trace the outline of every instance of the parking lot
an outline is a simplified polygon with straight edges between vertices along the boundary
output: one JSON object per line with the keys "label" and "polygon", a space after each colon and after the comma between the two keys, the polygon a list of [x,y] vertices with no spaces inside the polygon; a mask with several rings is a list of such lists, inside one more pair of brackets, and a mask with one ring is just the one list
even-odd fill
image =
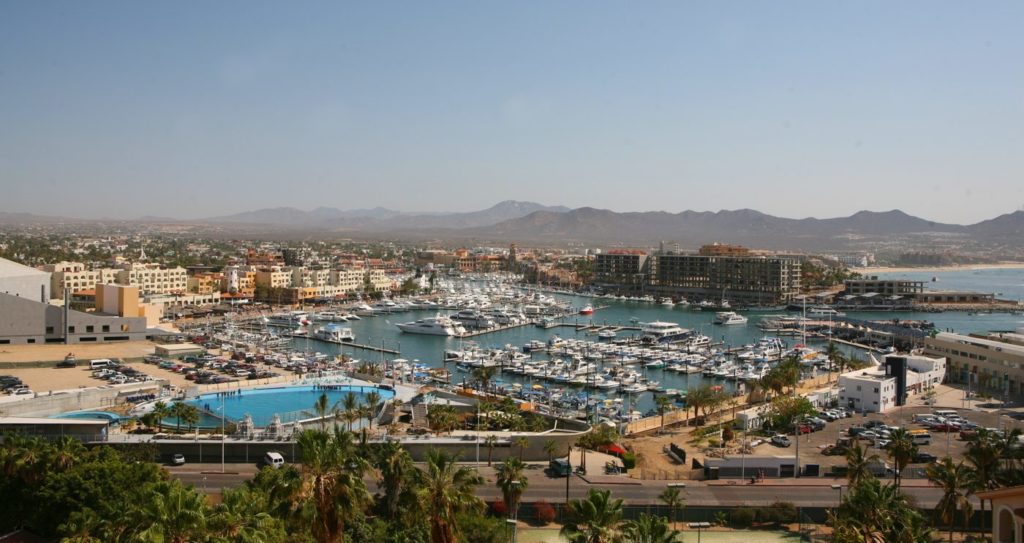
{"label": "parking lot", "polygon": [[[846,466],[843,454],[825,454],[829,447],[850,436],[850,430],[863,436],[863,431],[875,431],[876,435],[857,440],[884,461],[888,462],[887,451],[879,445],[884,446],[885,431],[890,427],[900,427],[909,430],[926,430],[931,437],[928,444],[918,444],[919,452],[929,454],[939,458],[949,455],[954,458],[962,457],[967,442],[961,436],[961,430],[968,434],[972,426],[1001,430],[1011,428],[1024,428],[1024,424],[1002,412],[990,412],[967,409],[938,408],[930,406],[901,407],[885,414],[856,414],[825,423],[820,429],[799,436],[789,435],[790,446],[772,445],[770,437],[761,437],[765,442],[753,448],[754,456],[775,456],[796,454],[799,446],[800,465],[816,464],[822,466],[821,473],[828,474],[830,466]],[[914,420],[937,410],[950,411],[967,423],[959,425],[949,425],[928,426]],[[910,468],[922,468],[908,476],[920,476],[926,462],[916,462]],[[879,428],[882,424],[887,428]]]}

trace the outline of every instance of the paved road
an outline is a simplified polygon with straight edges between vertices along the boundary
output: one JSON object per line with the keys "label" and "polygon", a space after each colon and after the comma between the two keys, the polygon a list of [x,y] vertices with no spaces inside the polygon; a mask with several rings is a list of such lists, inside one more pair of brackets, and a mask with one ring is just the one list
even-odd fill
{"label": "paved road", "polygon": [[[776,501],[789,501],[800,507],[827,507],[838,503],[839,495],[837,490],[831,488],[832,480],[814,479],[807,482],[792,480],[771,480],[754,485],[721,481],[711,484],[700,481],[687,481],[683,493],[689,505],[707,506],[768,505]],[[219,464],[191,465],[167,468],[173,475],[185,483],[210,492],[239,486],[254,475],[258,469],[253,465],[228,465],[224,474]],[[577,475],[569,479],[569,494],[571,498],[583,497],[591,488],[610,489],[614,496],[632,504],[659,504],[658,495],[667,487],[668,481],[638,481],[639,484],[590,484]],[[549,478],[539,471],[528,470],[529,486],[524,496],[525,501],[545,500],[553,503],[564,502],[566,494],[566,478]],[[905,486],[904,491],[914,498],[921,507],[932,508],[941,496],[941,491],[933,487],[923,486]],[[481,473],[487,480],[477,494],[484,499],[499,499],[500,494],[494,483],[493,469],[482,468]],[[376,489],[375,481],[366,479],[372,493]]]}

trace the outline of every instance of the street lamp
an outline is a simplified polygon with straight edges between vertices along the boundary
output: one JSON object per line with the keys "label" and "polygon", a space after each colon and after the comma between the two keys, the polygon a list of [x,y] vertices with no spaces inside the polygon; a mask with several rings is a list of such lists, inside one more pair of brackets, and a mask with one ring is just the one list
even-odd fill
{"label": "street lamp", "polygon": [[[517,536],[517,528],[518,514],[519,502],[521,499],[521,495],[520,498],[512,509],[512,518],[507,520],[507,522],[511,521],[510,523],[512,527],[512,535],[511,542],[515,543]],[[510,481],[510,483],[517,492],[523,481],[518,480]],[[508,505],[512,507],[512,504]]]}
{"label": "street lamp", "polygon": [[506,519],[506,526],[510,533],[509,542],[514,543],[516,535],[516,521],[512,519]]}

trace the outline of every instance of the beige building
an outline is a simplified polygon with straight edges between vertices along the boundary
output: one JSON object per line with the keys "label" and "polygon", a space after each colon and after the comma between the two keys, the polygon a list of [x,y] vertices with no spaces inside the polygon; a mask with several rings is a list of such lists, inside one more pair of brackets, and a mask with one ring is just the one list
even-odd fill
{"label": "beige building", "polygon": [[128,264],[126,268],[118,271],[117,276],[117,284],[139,287],[140,291],[144,294],[177,293],[185,293],[188,288],[187,271],[182,267],[168,268],[162,267],[156,264],[144,264],[134,263]]}
{"label": "beige building", "polygon": [[1018,486],[977,493],[978,498],[991,501],[992,521],[992,542],[997,543],[1024,543],[1024,486]]}
{"label": "beige building", "polygon": [[280,268],[268,268],[255,271],[255,288],[268,289],[288,288],[292,287],[293,273],[291,270],[287,270]]}
{"label": "beige building", "polygon": [[359,270],[336,270],[331,272],[331,284],[338,288],[338,293],[344,293],[355,292],[359,290],[363,287],[364,273]]}
{"label": "beige building", "polygon": [[1001,398],[1005,395],[1016,397],[1024,396],[1024,346],[1001,340],[998,335],[986,338],[943,332],[933,337],[925,338],[925,355],[946,357],[949,361],[947,374],[949,382],[965,384],[975,391]]}
{"label": "beige building", "polygon": [[327,269],[315,269],[303,267],[292,267],[292,286],[297,287],[323,287],[331,285],[331,271]]}
{"label": "beige building", "polygon": [[189,293],[202,294],[211,294],[215,292],[219,292],[222,280],[222,274],[216,273],[199,273],[187,278],[187,290]]}
{"label": "beige building", "polygon": [[657,253],[649,258],[650,266],[648,291],[657,295],[707,300],[718,303],[724,300],[745,305],[773,305],[791,302],[801,289],[801,262],[795,258],[750,256],[707,256]]}
{"label": "beige building", "polygon": [[391,280],[383,270],[373,269],[366,271],[365,277],[369,284],[369,289],[372,291],[383,291],[390,290],[392,284]]}
{"label": "beige building", "polygon": [[112,268],[88,269],[83,263],[73,262],[58,262],[60,263],[44,265],[43,269],[51,273],[50,284],[50,297],[59,299],[63,297],[65,287],[73,293],[94,289],[98,284],[112,283],[117,280],[117,275],[120,270]]}

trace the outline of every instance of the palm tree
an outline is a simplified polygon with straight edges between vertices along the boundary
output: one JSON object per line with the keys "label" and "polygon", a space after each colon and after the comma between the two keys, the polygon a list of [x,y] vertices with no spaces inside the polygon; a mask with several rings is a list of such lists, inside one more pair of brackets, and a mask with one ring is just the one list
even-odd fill
{"label": "palm tree", "polygon": [[529,447],[529,441],[525,436],[520,436],[513,439],[512,444],[514,446],[519,447],[519,460],[522,461],[523,459],[525,448]]}
{"label": "palm tree", "polygon": [[483,478],[471,468],[457,466],[457,456],[433,449],[428,452],[425,467],[418,472],[420,501],[425,507],[428,516],[432,543],[457,543],[459,534],[459,528],[456,517],[460,512],[483,510],[484,504],[475,494],[477,487],[484,482]]}
{"label": "palm tree", "polygon": [[156,401],[154,404],[151,412],[158,426],[158,432],[162,432],[162,423],[164,419],[172,415],[171,409],[164,401]]}
{"label": "palm tree", "polygon": [[565,537],[572,543],[609,543],[615,540],[616,533],[623,514],[623,500],[619,499],[612,500],[610,491],[601,491],[590,489],[586,498],[570,501],[566,510],[566,521],[560,531],[561,535]]}
{"label": "palm tree", "polygon": [[841,543],[880,543],[891,542],[918,543],[931,543],[932,539],[927,521],[908,499],[894,484],[883,485],[877,478],[871,477],[860,480],[856,485],[851,485],[849,493],[845,496],[842,505],[830,514],[834,531],[832,540]]}
{"label": "palm tree", "polygon": [[866,448],[858,442],[848,449],[846,454],[847,470],[847,478],[851,487],[858,485],[860,482],[873,477],[870,467],[871,464],[878,462],[879,458],[876,454],[869,454]]}
{"label": "palm tree", "polygon": [[543,447],[544,452],[546,453],[550,462],[553,458],[557,451],[558,448],[556,440],[549,439],[544,442]]}
{"label": "palm tree", "polygon": [[330,411],[330,405],[328,397],[326,393],[322,393],[315,402],[313,408],[316,415],[319,420],[320,430],[322,431],[325,429],[326,419]]}
{"label": "palm tree", "polygon": [[128,515],[139,528],[138,539],[142,541],[162,541],[170,543],[184,543],[201,540],[205,535],[209,509],[205,497],[190,487],[184,487],[179,481],[172,479],[156,483],[151,490],[148,497],[137,504],[137,508]]}
{"label": "palm tree", "polygon": [[514,457],[510,457],[497,466],[497,476],[496,483],[502,493],[503,499],[508,509],[508,513],[510,517],[514,517],[519,506],[521,497],[528,486],[528,481],[523,475],[525,468],[525,464],[520,460]]}
{"label": "palm tree", "polygon": [[484,440],[484,444],[488,450],[488,467],[492,466],[492,455],[494,447],[496,447],[498,443],[497,437],[493,435],[488,435]]}
{"label": "palm tree", "polygon": [[357,419],[356,411],[358,407],[358,403],[357,398],[354,393],[350,392],[343,397],[342,403],[343,417],[347,425],[347,430],[351,433],[352,425]]}
{"label": "palm tree", "polygon": [[189,430],[193,429],[198,423],[200,419],[199,409],[192,405],[180,403],[175,406],[181,406],[178,416],[179,423],[184,422]]}
{"label": "palm tree", "polygon": [[362,478],[365,462],[355,451],[352,433],[336,431],[332,434],[318,431],[305,431],[297,438],[302,460],[302,483],[295,497],[296,506],[310,527],[314,539],[321,543],[332,543],[341,539],[346,522],[363,509],[370,497]]}
{"label": "palm tree", "polygon": [[964,465],[963,460],[956,464],[948,456],[938,462],[930,464],[926,469],[927,478],[934,484],[942,489],[943,495],[936,507],[935,511],[937,515],[949,528],[949,541],[952,542],[957,510],[963,513],[964,530],[966,530],[968,521],[972,513],[972,506],[968,495],[970,491],[972,475],[970,468]]}
{"label": "palm tree", "polygon": [[267,495],[244,488],[225,490],[221,503],[217,505],[209,521],[210,526],[223,540],[250,543],[266,543],[284,540],[285,534],[283,522],[271,515],[268,511],[269,502]]}
{"label": "palm tree", "polygon": [[414,468],[410,455],[400,443],[395,441],[387,441],[381,445],[377,451],[377,458],[375,465],[379,475],[378,484],[384,495],[385,511],[390,519],[397,518],[398,512],[399,496],[409,486]]}
{"label": "palm tree", "polygon": [[[969,440],[964,457],[974,470],[974,482],[972,492],[990,490],[998,487],[997,475],[999,470],[999,462],[1004,455],[1003,444],[996,434],[986,429],[982,428]],[[980,500],[981,507],[982,531],[985,531],[985,500]]]}
{"label": "palm tree", "polygon": [[676,514],[677,510],[685,506],[685,501],[679,489],[675,487],[668,487],[659,495],[659,499],[669,508],[670,514],[670,519],[674,527],[678,520]]}
{"label": "palm tree", "polygon": [[632,543],[674,543],[681,534],[678,530],[672,529],[663,517],[641,513],[638,519],[626,522],[622,528],[622,540]]}
{"label": "palm tree", "polygon": [[665,424],[665,412],[668,410],[672,403],[670,399],[666,396],[656,396],[655,401],[658,412],[661,418],[660,425],[659,433],[663,433]]}
{"label": "palm tree", "polygon": [[85,446],[77,439],[67,436],[62,436],[54,442],[48,449],[47,453],[49,466],[59,471],[66,471],[76,464],[87,450]]}
{"label": "palm tree", "polygon": [[489,391],[490,382],[493,378],[496,372],[496,368],[492,366],[481,366],[473,369],[471,374],[474,380],[480,383],[483,391],[485,392]]}
{"label": "palm tree", "polygon": [[829,362],[829,383],[831,383],[831,375],[836,366],[840,366],[845,363],[843,361],[844,356],[835,343],[830,340],[825,350],[825,354]]}
{"label": "palm tree", "polygon": [[365,395],[365,403],[369,410],[369,417],[368,415],[370,429],[372,430],[373,424],[373,420],[377,413],[377,409],[381,402],[381,395],[376,391],[371,391]]}
{"label": "palm tree", "polygon": [[176,432],[181,434],[181,427],[183,422],[185,422],[187,407],[191,407],[183,403],[179,402],[172,405],[170,409],[170,413],[176,420]]}
{"label": "palm tree", "polygon": [[905,429],[899,428],[891,432],[890,437],[890,442],[887,448],[889,458],[893,461],[895,470],[895,484],[899,489],[903,475],[903,472],[918,453],[918,447],[914,442],[911,434]]}

